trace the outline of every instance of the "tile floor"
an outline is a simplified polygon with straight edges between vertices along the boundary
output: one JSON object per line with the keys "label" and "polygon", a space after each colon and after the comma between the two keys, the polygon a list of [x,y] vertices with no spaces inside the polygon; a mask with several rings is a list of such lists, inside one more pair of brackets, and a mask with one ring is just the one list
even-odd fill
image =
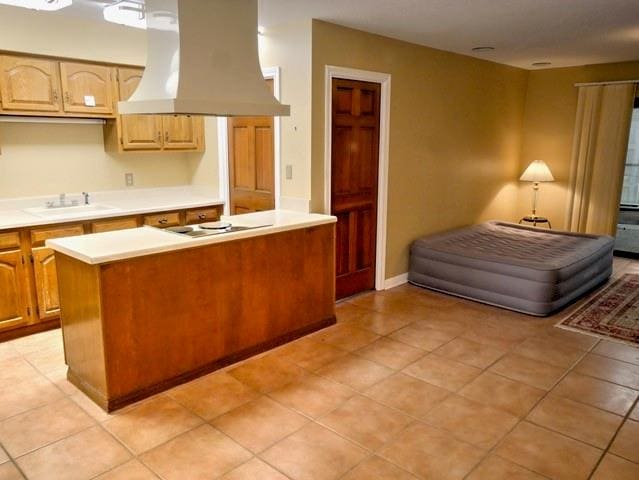
{"label": "tile floor", "polygon": [[[207,479],[436,479],[552,479],[639,480],[639,349],[553,328],[560,315],[541,320],[404,285],[383,293],[368,293],[337,305],[339,324],[255,358],[167,391],[108,416],[66,381],[60,331],[51,331],[0,345],[0,479]],[[639,270],[639,262],[615,259],[615,275]]]}

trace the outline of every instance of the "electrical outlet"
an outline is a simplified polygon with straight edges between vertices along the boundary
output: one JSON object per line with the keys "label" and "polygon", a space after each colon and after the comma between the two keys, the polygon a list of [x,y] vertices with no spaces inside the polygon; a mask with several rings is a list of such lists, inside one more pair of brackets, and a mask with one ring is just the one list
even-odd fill
{"label": "electrical outlet", "polygon": [[285,176],[287,180],[291,180],[293,177],[293,166],[291,165],[286,165],[285,170]]}
{"label": "electrical outlet", "polygon": [[125,182],[126,186],[131,187],[129,186],[134,186],[134,174],[132,173],[125,173]]}

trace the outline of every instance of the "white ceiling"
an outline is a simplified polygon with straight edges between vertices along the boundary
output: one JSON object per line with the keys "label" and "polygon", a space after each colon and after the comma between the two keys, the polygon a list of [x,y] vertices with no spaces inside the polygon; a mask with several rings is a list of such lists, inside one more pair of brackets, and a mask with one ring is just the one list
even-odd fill
{"label": "white ceiling", "polygon": [[[260,8],[259,23],[266,27],[305,19],[314,18],[423,45],[529,69],[533,62],[551,62],[553,67],[639,60],[639,0],[259,0]],[[59,13],[95,18],[100,16],[100,4],[93,0],[76,0],[74,6]],[[493,52],[475,53],[470,49],[477,46],[491,46],[496,48]]]}

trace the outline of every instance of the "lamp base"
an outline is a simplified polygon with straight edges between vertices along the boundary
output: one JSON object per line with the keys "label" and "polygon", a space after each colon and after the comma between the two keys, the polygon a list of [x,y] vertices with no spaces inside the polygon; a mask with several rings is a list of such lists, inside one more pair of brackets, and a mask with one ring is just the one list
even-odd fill
{"label": "lamp base", "polygon": [[552,227],[550,222],[548,218],[540,216],[534,215],[527,215],[520,219],[518,223],[520,224],[525,223],[532,223],[534,227],[538,225],[536,224],[547,224],[549,229],[553,228]]}

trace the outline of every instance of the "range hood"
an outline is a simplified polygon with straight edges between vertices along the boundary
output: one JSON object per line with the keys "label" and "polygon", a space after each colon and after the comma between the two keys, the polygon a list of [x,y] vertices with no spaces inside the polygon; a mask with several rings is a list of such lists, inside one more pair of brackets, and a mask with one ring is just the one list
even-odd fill
{"label": "range hood", "polygon": [[147,21],[147,62],[145,71],[138,87],[128,101],[119,102],[118,106],[120,114],[194,114],[218,116],[289,116],[291,107],[279,103],[273,96],[263,78],[258,56],[257,21],[257,0],[146,0],[145,13]]}

